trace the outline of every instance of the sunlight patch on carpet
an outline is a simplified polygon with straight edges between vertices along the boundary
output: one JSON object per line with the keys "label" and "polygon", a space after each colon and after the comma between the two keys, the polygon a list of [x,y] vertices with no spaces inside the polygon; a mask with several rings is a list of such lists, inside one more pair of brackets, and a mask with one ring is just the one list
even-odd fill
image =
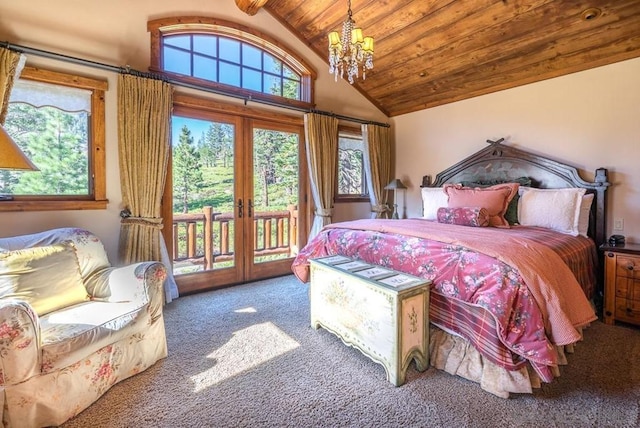
{"label": "sunlight patch on carpet", "polygon": [[251,307],[247,307],[245,308],[234,310],[235,313],[255,313],[257,312],[255,308]]}
{"label": "sunlight patch on carpet", "polygon": [[224,345],[207,356],[213,363],[212,367],[205,371],[191,377],[194,384],[194,391],[198,392],[252,369],[292,350],[297,348],[301,345],[285,333],[271,322],[260,323],[235,332]]}

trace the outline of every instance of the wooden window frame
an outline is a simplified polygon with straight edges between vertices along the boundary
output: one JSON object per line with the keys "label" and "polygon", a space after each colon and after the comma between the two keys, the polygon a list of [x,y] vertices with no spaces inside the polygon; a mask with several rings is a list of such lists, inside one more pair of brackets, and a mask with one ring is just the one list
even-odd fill
{"label": "wooden window frame", "polygon": [[[304,110],[312,109],[314,105],[314,83],[317,76],[312,67],[301,57],[295,53],[292,49],[266,34],[233,22],[213,18],[188,16],[165,18],[149,21],[146,29],[150,32],[151,56],[151,63],[150,70],[177,82],[181,82],[188,86],[193,85],[216,92],[229,94],[249,100],[254,99],[268,103]],[[162,57],[163,36],[168,35],[178,35],[181,34],[206,34],[235,39],[241,42],[249,44],[275,57],[300,76],[300,101],[279,96],[264,93],[195,77],[164,71]]]}
{"label": "wooden window frame", "polygon": [[12,200],[0,202],[0,212],[9,211],[47,211],[97,209],[106,209],[108,202],[106,195],[105,127],[105,93],[108,88],[108,82],[67,73],[59,72],[26,66],[21,73],[20,78],[46,83],[84,89],[91,91],[91,112],[89,116],[88,149],[89,185],[89,195],[14,195]]}

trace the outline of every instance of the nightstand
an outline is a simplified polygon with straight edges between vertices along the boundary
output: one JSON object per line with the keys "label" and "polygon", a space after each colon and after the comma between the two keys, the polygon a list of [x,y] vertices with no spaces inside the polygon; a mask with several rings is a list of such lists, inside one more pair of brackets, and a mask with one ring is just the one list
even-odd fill
{"label": "nightstand", "polygon": [[618,321],[640,325],[640,244],[627,244],[623,246],[612,246],[604,245],[600,248],[604,254],[605,276],[604,305],[604,323],[613,324]]}

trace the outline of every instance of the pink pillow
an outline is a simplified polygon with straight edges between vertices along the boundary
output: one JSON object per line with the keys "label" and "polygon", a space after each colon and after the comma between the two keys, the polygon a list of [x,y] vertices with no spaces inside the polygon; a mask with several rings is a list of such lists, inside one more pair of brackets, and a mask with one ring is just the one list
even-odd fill
{"label": "pink pillow", "polygon": [[489,218],[487,210],[485,208],[477,207],[463,207],[459,208],[439,207],[437,213],[437,222],[442,223],[476,227],[484,227],[489,225]]}
{"label": "pink pillow", "polygon": [[464,187],[459,184],[444,184],[444,191],[448,196],[448,207],[452,208],[471,207],[481,207],[486,209],[489,216],[489,226],[505,228],[509,228],[510,226],[504,215],[511,200],[518,192],[519,183],[505,183],[483,188],[474,188]]}

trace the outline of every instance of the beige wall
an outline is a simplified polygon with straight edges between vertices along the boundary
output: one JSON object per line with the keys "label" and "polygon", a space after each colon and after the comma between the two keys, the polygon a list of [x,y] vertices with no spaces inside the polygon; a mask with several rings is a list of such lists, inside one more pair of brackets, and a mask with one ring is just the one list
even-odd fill
{"label": "beige wall", "polygon": [[584,173],[583,177],[592,181],[595,168],[604,167],[609,170],[612,186],[608,192],[607,235],[613,233],[614,219],[624,219],[624,230],[614,232],[625,234],[630,242],[640,242],[640,58],[627,61],[525,86],[393,118],[393,126],[397,148],[396,174],[411,186],[407,193],[407,207],[409,216],[419,216],[421,211],[419,186],[423,175],[435,174],[485,146],[487,139],[506,138],[509,144],[573,165]]}
{"label": "beige wall", "polygon": [[[398,117],[392,119],[397,147],[396,175],[411,186],[406,195],[408,216],[420,215],[419,183],[423,175],[437,172],[483,147],[487,138],[507,137],[509,143],[563,161],[571,162],[591,178],[596,167],[607,167],[610,171],[613,185],[609,193],[608,234],[612,231],[614,218],[624,218],[624,233],[633,241],[640,242],[640,225],[637,220],[640,207],[638,160],[640,152],[640,58],[592,70]],[[34,0],[24,1],[0,0],[0,40],[116,65],[125,65],[144,70],[149,64],[149,37],[145,27],[148,20],[167,16],[188,15],[210,16],[242,23],[284,41],[311,63],[317,70],[316,101],[318,109],[384,122],[389,120],[345,81],[334,83],[324,59],[317,56],[263,10],[251,18],[237,9],[233,0],[196,1],[142,0],[114,0],[101,2],[81,0]],[[110,202],[107,210],[58,212],[0,213],[0,237],[70,225],[92,229],[104,240],[111,257],[115,255],[118,238],[121,203],[117,157],[116,76],[112,73],[29,55],[27,63],[108,80],[110,88],[106,95],[107,111],[107,196]],[[368,204],[337,204],[335,217],[337,221],[368,216]]]}
{"label": "beige wall", "polygon": [[[384,122],[389,119],[345,81],[334,82],[333,76],[328,73],[328,65],[267,13],[261,10],[253,18],[239,11],[232,0],[135,0],[88,1],[84,0],[32,0],[24,1],[0,0],[0,40],[118,66],[128,65],[135,69],[146,70],[149,64],[149,36],[146,29],[147,21],[161,17],[190,15],[207,16],[233,21],[259,30],[287,44],[306,59],[316,70],[318,77],[315,88],[317,108],[343,115]],[[110,81],[106,97],[107,196],[110,202],[106,210],[14,213],[0,212],[0,237],[38,231],[54,227],[73,226],[91,229],[102,238],[113,261],[116,254],[119,230],[119,213],[121,205],[117,152],[116,74],[108,72],[49,59],[29,54],[27,64],[77,73]],[[368,206],[361,204],[349,205],[341,204],[336,209],[336,219],[344,220],[368,215]],[[238,103],[240,101],[226,98],[230,102]],[[224,100],[225,98],[199,94]],[[255,108],[261,105],[249,103]],[[289,114],[302,114],[285,111]]]}

